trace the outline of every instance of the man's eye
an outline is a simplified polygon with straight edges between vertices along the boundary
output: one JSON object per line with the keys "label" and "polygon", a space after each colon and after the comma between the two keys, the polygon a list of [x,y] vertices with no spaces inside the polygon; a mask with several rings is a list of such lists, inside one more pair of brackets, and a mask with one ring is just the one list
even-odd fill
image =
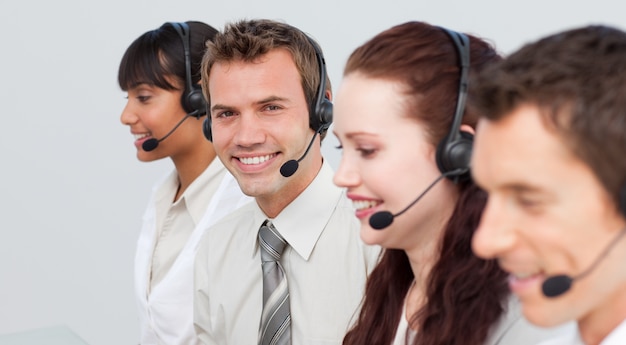
{"label": "man's eye", "polygon": [[278,110],[280,109],[280,107],[276,105],[268,105],[266,108],[271,111]]}
{"label": "man's eye", "polygon": [[233,116],[233,112],[231,111],[225,111],[220,113],[216,116],[219,117],[220,117],[224,118]]}

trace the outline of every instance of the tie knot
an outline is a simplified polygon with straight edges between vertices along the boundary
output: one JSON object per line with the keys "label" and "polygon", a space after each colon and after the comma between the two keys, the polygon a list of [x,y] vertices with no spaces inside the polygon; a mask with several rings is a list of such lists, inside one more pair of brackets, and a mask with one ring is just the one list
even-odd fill
{"label": "tie knot", "polygon": [[261,257],[263,262],[272,261],[279,261],[282,254],[286,246],[286,241],[280,235],[271,222],[268,221],[263,224],[259,230],[259,244],[261,251]]}

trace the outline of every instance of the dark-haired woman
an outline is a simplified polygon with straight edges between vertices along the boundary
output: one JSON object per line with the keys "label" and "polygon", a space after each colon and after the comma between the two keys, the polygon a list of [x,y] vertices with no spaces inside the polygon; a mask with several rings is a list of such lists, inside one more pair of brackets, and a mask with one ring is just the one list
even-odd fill
{"label": "dark-haired woman", "polygon": [[174,169],[156,184],[143,219],[143,227],[139,236],[135,260],[135,291],[139,309],[140,344],[200,344],[193,330],[193,266],[196,246],[205,228],[248,200],[241,192],[236,182],[217,158],[211,143],[205,139],[201,127],[206,111],[198,84],[200,64],[205,50],[205,42],[214,37],[216,30],[205,23],[191,21],[183,23],[167,23],[138,37],[127,49],[121,61],[118,77],[120,88],[128,93],[128,102],[121,115],[121,122],[130,127],[139,160],[145,162],[168,158],[174,163]]}

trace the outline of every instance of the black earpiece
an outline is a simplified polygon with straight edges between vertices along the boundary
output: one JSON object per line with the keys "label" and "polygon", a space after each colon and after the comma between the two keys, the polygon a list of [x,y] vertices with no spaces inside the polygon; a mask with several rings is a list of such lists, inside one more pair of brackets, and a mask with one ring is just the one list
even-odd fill
{"label": "black earpiece", "polygon": [[163,140],[167,138],[186,120],[190,117],[201,118],[206,112],[206,102],[204,98],[200,87],[193,84],[191,74],[190,37],[190,30],[187,23],[169,22],[167,24],[171,25],[179,35],[183,43],[185,64],[185,89],[182,94],[181,99],[181,104],[186,114],[166,135],[159,139],[151,138],[143,142],[142,149],[147,152],[155,150]]}
{"label": "black earpiece", "polygon": [[202,93],[201,87],[198,85],[193,83],[191,73],[191,69],[190,30],[188,24],[183,22],[170,22],[169,24],[174,28],[181,38],[183,43],[184,51],[186,75],[186,80],[185,89],[181,98],[181,103],[185,111],[192,116],[199,118],[207,113],[207,103]]}
{"label": "black earpiece", "polygon": [[467,95],[470,61],[469,39],[465,34],[444,28],[441,28],[452,40],[458,53],[460,62],[459,65],[461,71],[460,73],[459,88],[455,113],[449,133],[443,139],[438,145],[436,153],[436,160],[438,167],[442,174],[457,171],[457,173],[447,175],[448,178],[457,181],[470,178],[470,162],[473,144],[473,136],[470,132],[460,131],[460,127],[464,112]]}
{"label": "black earpiece", "polygon": [[333,120],[333,105],[325,95],[326,89],[326,85],[327,73],[325,61],[321,50],[317,44],[308,36],[307,37],[315,50],[320,76],[320,80],[317,92],[310,111],[310,127],[321,134],[325,132],[330,126]]}
{"label": "black earpiece", "polygon": [[[310,127],[318,133],[322,134],[328,130],[333,120],[333,105],[325,95],[327,74],[325,60],[319,46],[308,36],[306,36],[309,41],[314,48],[318,65],[320,76],[320,83],[315,98],[310,106],[309,117]],[[208,115],[203,124],[203,132],[207,140],[212,141],[211,116],[207,109],[204,110]]]}

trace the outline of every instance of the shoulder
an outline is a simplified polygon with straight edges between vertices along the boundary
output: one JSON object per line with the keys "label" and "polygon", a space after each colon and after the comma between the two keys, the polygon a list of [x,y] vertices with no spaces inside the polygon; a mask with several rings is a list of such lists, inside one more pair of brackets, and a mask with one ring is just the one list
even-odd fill
{"label": "shoulder", "polygon": [[362,256],[367,267],[369,273],[379,261],[382,248],[377,245],[369,245],[363,242],[360,235],[361,227],[361,222],[355,215],[355,210],[350,199],[346,197],[345,191],[342,191],[327,225],[325,232],[330,233],[343,238],[348,247],[356,248]]}
{"label": "shoulder", "polygon": [[255,223],[255,210],[257,207],[255,202],[248,202],[242,206],[224,215],[213,223],[207,226],[204,230],[197,248],[199,257],[205,254],[209,249],[213,251],[226,246],[227,243],[248,238],[253,228],[258,227]]}
{"label": "shoulder", "polygon": [[518,345],[537,344],[547,340],[556,338],[575,331],[575,323],[570,323],[560,326],[548,328],[540,327],[533,325],[524,318],[519,300],[513,294],[508,299],[505,311],[498,322],[493,328],[486,344],[487,345]]}
{"label": "shoulder", "polygon": [[254,207],[256,203],[252,203],[248,203],[228,214],[207,228],[205,230],[197,244],[195,257],[196,269],[205,270],[210,261],[219,260],[225,256],[236,256],[235,252],[244,251],[249,249],[252,251],[254,247],[256,236],[252,234],[255,230],[255,214]]}
{"label": "shoulder", "polygon": [[561,336],[547,340],[541,342],[536,345],[579,345],[577,344],[584,345],[577,342],[574,342],[573,337],[568,335],[566,336]]}
{"label": "shoulder", "polygon": [[249,223],[250,224],[254,223],[256,204],[253,200],[244,204],[240,207],[234,210],[223,217],[212,225],[209,229],[215,229],[239,227],[244,226]]}
{"label": "shoulder", "polygon": [[178,188],[178,178],[177,171],[174,169],[169,171],[162,174],[152,185],[151,191],[153,195],[166,192],[170,192],[173,188],[174,190]]}

